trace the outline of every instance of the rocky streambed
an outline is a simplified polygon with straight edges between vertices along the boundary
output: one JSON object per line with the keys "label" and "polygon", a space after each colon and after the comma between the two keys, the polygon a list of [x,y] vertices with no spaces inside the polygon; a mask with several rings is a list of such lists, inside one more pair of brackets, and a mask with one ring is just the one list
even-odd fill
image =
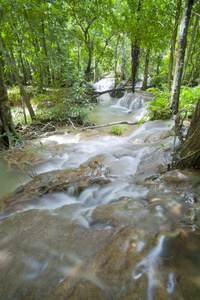
{"label": "rocky streambed", "polygon": [[[200,289],[200,261],[199,257],[200,245],[200,179],[198,170],[168,170],[173,149],[174,138],[170,133],[169,125],[172,121],[156,121],[144,124],[126,136],[117,137],[97,131],[90,131],[86,134],[71,137],[63,135],[42,139],[42,144],[36,140],[32,146],[31,167],[35,178],[23,184],[10,194],[3,196],[0,200],[0,299],[149,299],[199,299]],[[21,163],[26,159],[19,155]],[[35,159],[33,154],[36,149]]]}

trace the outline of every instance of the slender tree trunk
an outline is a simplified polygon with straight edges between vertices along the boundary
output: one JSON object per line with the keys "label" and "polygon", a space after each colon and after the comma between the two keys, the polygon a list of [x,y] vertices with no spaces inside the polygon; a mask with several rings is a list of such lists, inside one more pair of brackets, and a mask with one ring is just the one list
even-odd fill
{"label": "slender tree trunk", "polygon": [[[20,89],[22,95],[25,101],[27,108],[28,108],[31,119],[33,120],[35,115],[34,111],[31,105],[28,97],[25,90],[23,85],[21,82],[16,65],[14,58],[12,59],[6,47],[2,37],[1,32],[0,33],[0,44],[4,53],[5,56],[7,60],[13,67],[13,74],[18,85]],[[1,2],[0,4],[0,23],[1,23],[3,12],[2,13]]]}
{"label": "slender tree trunk", "polygon": [[169,91],[171,90],[172,72],[173,72],[174,58],[175,47],[177,35],[178,25],[180,16],[182,0],[177,0],[177,7],[176,11],[175,20],[174,28],[171,39],[170,59],[169,65],[168,78],[168,85]]}
{"label": "slender tree trunk", "polygon": [[[185,61],[184,67],[182,75],[181,84],[183,83],[185,76],[188,64],[192,49],[192,47],[194,43],[195,35],[198,27],[200,16],[197,15],[196,18],[194,26],[192,32],[190,43],[188,48],[187,55]],[[200,12],[200,6],[199,4],[198,13]]]}
{"label": "slender tree trunk", "polygon": [[123,38],[122,49],[121,64],[121,74],[120,78],[121,80],[125,80],[125,43],[126,37],[124,32],[123,34]]}
{"label": "slender tree trunk", "polygon": [[97,68],[96,59],[94,56],[94,63],[93,61],[94,65],[94,83],[98,81],[98,77]]}
{"label": "slender tree trunk", "polygon": [[137,45],[138,41],[138,39],[136,39],[135,43],[131,45],[131,49],[132,63],[132,90],[133,94],[135,92],[136,78],[137,73],[139,64],[140,47]]}
{"label": "slender tree trunk", "polygon": [[17,83],[17,84],[19,87],[22,95],[24,99],[30,115],[32,120],[34,119],[35,114],[29,100],[28,95],[27,95],[23,85],[21,82],[20,77],[19,77],[17,68],[15,63],[14,58],[12,59],[9,54],[7,49],[2,38],[1,33],[0,35],[0,44],[3,50],[4,54],[5,55],[7,60],[13,67],[13,74]]}
{"label": "slender tree trunk", "polygon": [[114,68],[115,78],[115,87],[114,85],[115,89],[118,83],[117,69],[118,57],[118,49],[119,41],[119,37],[118,35],[117,40],[115,52],[115,64]]}
{"label": "slender tree trunk", "polygon": [[35,73],[39,74],[39,78],[38,83],[40,88],[41,86],[41,89],[43,84],[42,67],[40,61],[39,52],[39,48],[37,34],[35,31],[34,27],[32,26],[32,22],[30,22],[29,17],[25,9],[25,13],[26,19],[29,25],[30,30],[30,34],[32,41],[32,42],[34,46],[35,53],[33,57],[36,57],[35,62],[35,66],[31,66]]}
{"label": "slender tree trunk", "polygon": [[85,71],[85,76],[87,81],[91,80],[90,79],[91,71],[92,55],[92,50],[91,43],[89,40],[87,44],[88,54],[88,60],[87,67]]}
{"label": "slender tree trunk", "polygon": [[79,40],[78,43],[78,74],[81,70],[81,48]]}
{"label": "slender tree trunk", "polygon": [[[16,33],[17,41],[18,39],[19,51],[19,55],[21,66],[22,71],[23,75],[23,79],[25,86],[27,82],[27,74],[25,66],[23,61],[22,54],[22,48],[23,38],[23,34],[21,40],[20,37],[16,29],[15,30],[15,26],[14,28]],[[14,56],[12,51],[11,54],[12,52],[12,57],[14,61]]]}
{"label": "slender tree trunk", "polygon": [[145,67],[143,79],[141,90],[145,91],[147,89],[148,73],[149,59],[150,49],[148,49],[146,53],[145,62]]}
{"label": "slender tree trunk", "polygon": [[14,127],[13,120],[12,122],[12,117],[10,109],[9,101],[6,88],[4,83],[2,67],[0,63],[0,148],[1,150],[3,146],[8,147],[11,145],[13,136],[14,137],[16,137],[16,133]]}
{"label": "slender tree trunk", "polygon": [[59,56],[60,63],[61,65],[58,72],[57,71],[57,76],[60,81],[62,81],[64,70],[63,70],[62,55],[62,51],[57,37],[56,39],[57,49]]}
{"label": "slender tree trunk", "polygon": [[177,56],[175,73],[173,83],[172,94],[170,106],[171,109],[174,114],[177,114],[178,111],[179,97],[181,85],[181,80],[184,61],[185,51],[187,39],[187,34],[189,22],[191,14],[191,12],[194,0],[186,0],[185,3],[184,11],[182,17],[179,34]]}
{"label": "slender tree trunk", "polygon": [[179,159],[177,160],[176,167],[179,168],[184,169],[182,168],[200,167],[200,99],[197,104],[196,109],[189,127],[185,142],[184,143],[182,147],[179,155]]}
{"label": "slender tree trunk", "polygon": [[49,69],[48,54],[46,41],[45,28],[44,21],[42,17],[41,19],[41,24],[42,34],[42,38],[43,48],[45,56],[45,66],[46,78],[47,84],[50,84],[51,82],[50,67]]}
{"label": "slender tree trunk", "polygon": [[191,86],[192,82],[194,78],[195,71],[196,71],[200,55],[200,48],[199,50],[196,57],[195,63],[193,67],[192,73],[189,80],[188,85],[189,86]]}
{"label": "slender tree trunk", "polygon": [[[136,32],[134,44],[132,42],[131,46],[131,50],[132,64],[132,90],[133,94],[135,92],[136,78],[137,73],[139,64],[140,47],[139,44],[140,40],[137,36],[137,34]],[[137,12],[138,14],[138,16],[141,9],[141,2],[144,0],[139,0]],[[137,18],[137,22],[139,22],[139,16]]]}
{"label": "slender tree trunk", "polygon": [[48,15],[48,36],[50,43],[50,62],[51,74],[51,78],[50,83],[51,81],[54,85],[56,79],[55,68],[54,59],[52,45],[53,44],[52,39],[51,24],[52,26],[50,19]]}

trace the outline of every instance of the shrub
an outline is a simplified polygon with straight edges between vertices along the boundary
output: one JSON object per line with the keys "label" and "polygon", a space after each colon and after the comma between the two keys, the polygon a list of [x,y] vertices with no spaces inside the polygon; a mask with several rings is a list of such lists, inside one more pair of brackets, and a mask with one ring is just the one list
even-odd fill
{"label": "shrub", "polygon": [[157,88],[151,88],[146,91],[150,92],[149,91],[153,92],[153,100],[149,102],[146,104],[146,108],[148,111],[149,112],[145,115],[143,121],[148,120],[163,119],[167,119],[169,118],[171,113],[170,110],[170,102],[171,94],[167,89],[165,85],[162,85],[162,90],[161,90]]}
{"label": "shrub", "polygon": [[188,112],[188,116],[192,116],[195,110],[197,102],[200,98],[200,85],[199,85],[195,87],[190,87],[182,86],[181,90],[180,95],[179,109],[186,109]]}
{"label": "shrub", "polygon": [[126,131],[128,126],[126,125],[113,125],[111,128],[111,132],[116,135],[122,135],[123,132]]}

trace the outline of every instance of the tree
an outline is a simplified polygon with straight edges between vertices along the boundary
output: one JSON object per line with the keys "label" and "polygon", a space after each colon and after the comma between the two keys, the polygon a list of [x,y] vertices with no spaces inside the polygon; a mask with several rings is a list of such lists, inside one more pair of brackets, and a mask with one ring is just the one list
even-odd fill
{"label": "tree", "polygon": [[181,169],[186,168],[196,167],[200,167],[200,129],[199,131],[200,125],[200,99],[196,105],[196,109],[190,124],[187,134],[186,139],[180,150],[179,156],[176,162],[176,167]]}
{"label": "tree", "polygon": [[[92,72],[98,65],[103,54],[114,34],[110,29],[109,24],[107,20],[111,18],[112,12],[111,8],[112,6],[112,1],[110,0],[104,1],[100,0],[93,2],[94,1],[83,0],[79,2],[73,0],[67,1],[67,8],[69,13],[71,17],[68,31],[70,35],[74,36],[78,41],[79,45],[81,44],[85,47],[87,55],[87,59],[84,70],[86,80],[91,80]],[[95,56],[95,64],[96,65],[92,66],[93,59]],[[107,23],[107,26],[104,24]],[[95,50],[98,49],[98,52]]]}
{"label": "tree", "polygon": [[175,47],[177,35],[179,20],[181,9],[182,0],[177,0],[177,5],[175,17],[174,23],[174,27],[173,32],[171,37],[171,41],[170,58],[169,66],[168,77],[168,87],[170,91],[171,89],[172,74],[173,70],[174,60]]}
{"label": "tree", "polygon": [[187,34],[189,22],[191,14],[191,12],[194,0],[186,0],[185,3],[184,11],[182,17],[179,34],[178,42],[178,46],[176,64],[175,74],[174,76],[172,92],[170,107],[173,114],[177,114],[178,111],[179,97],[181,85],[181,80],[184,61],[185,52],[187,39]]}
{"label": "tree", "polygon": [[145,91],[147,89],[148,73],[149,59],[150,53],[150,49],[147,49],[145,57],[145,66],[143,78],[141,90]]}
{"label": "tree", "polygon": [[[136,32],[135,39],[134,38],[134,43],[131,44],[131,48],[132,66],[132,92],[134,93],[135,91],[136,77],[139,65],[140,46],[140,38],[138,36],[138,32]],[[137,11],[137,15],[138,31],[139,29],[139,23],[140,17],[139,19],[139,14],[141,10],[141,2],[144,0],[139,0]]]}
{"label": "tree", "polygon": [[200,17],[199,12],[200,14],[200,3],[197,9],[197,12],[194,25],[193,28],[190,41],[189,46],[188,48],[186,57],[183,70],[182,75],[181,84],[183,83],[186,73],[187,69],[190,56],[191,56],[193,44],[194,44],[195,37],[198,27]]}
{"label": "tree", "polygon": [[121,73],[120,78],[121,80],[125,80],[125,44],[126,36],[124,32],[123,34],[123,38],[122,47],[121,62]]}
{"label": "tree", "polygon": [[[24,99],[30,114],[32,121],[34,118],[35,114],[31,105],[28,97],[25,90],[20,78],[15,61],[14,57],[11,51],[11,56],[6,46],[2,37],[2,31],[0,31],[0,45],[7,60],[10,65],[12,66],[13,70],[13,74],[18,85],[20,89],[21,94]],[[1,3],[0,4],[0,10],[1,18],[0,22],[1,22],[3,14]]]}
{"label": "tree", "polygon": [[4,148],[2,147],[6,147],[8,148],[11,144],[13,139],[17,137],[12,119],[12,117],[10,109],[9,101],[6,88],[4,82],[2,68],[0,63],[0,149]]}

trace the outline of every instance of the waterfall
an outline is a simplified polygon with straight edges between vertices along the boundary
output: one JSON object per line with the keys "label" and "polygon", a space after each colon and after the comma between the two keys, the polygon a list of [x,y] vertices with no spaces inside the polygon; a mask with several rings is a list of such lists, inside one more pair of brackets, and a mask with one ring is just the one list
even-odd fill
{"label": "waterfall", "polygon": [[143,95],[130,93],[126,93],[123,97],[119,99],[116,105],[116,107],[127,108],[125,109],[133,110],[137,110],[145,106],[144,105],[145,100]]}
{"label": "waterfall", "polygon": [[93,84],[93,86],[96,90],[97,91],[103,91],[108,90],[114,88],[115,79],[113,78],[104,78],[99,81]]}

